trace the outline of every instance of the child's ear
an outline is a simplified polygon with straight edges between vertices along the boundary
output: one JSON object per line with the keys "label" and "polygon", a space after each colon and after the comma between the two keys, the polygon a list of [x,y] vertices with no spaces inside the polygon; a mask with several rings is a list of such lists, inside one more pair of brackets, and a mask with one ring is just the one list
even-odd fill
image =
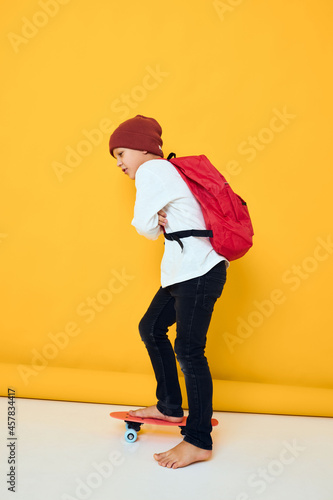
{"label": "child's ear", "polygon": [[148,154],[148,151],[143,151],[143,154],[146,154],[144,155]]}

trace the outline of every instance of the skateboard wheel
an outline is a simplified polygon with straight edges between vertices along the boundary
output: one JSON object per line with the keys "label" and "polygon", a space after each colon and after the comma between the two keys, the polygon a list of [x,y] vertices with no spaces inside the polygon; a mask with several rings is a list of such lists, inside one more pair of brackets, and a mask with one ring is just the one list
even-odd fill
{"label": "skateboard wheel", "polygon": [[137,432],[133,429],[128,429],[125,433],[125,440],[126,442],[131,443],[135,442],[137,439]]}

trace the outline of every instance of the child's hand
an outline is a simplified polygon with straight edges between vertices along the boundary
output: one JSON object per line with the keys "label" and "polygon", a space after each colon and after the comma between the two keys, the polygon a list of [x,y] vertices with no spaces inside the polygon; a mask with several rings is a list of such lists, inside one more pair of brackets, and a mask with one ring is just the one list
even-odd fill
{"label": "child's hand", "polygon": [[161,209],[158,213],[158,222],[159,224],[162,228],[166,226],[167,222],[167,214],[162,210]]}

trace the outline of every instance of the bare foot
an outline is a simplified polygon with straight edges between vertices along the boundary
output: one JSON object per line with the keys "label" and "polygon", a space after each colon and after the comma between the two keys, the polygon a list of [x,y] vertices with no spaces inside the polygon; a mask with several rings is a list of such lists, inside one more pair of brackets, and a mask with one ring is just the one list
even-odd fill
{"label": "bare foot", "polygon": [[163,414],[157,409],[156,405],[137,410],[128,412],[130,416],[132,416],[144,418],[154,418],[171,422],[173,422],[177,423],[182,421],[184,417],[173,417],[167,416]]}
{"label": "bare foot", "polygon": [[158,463],[161,466],[175,469],[188,466],[193,463],[210,459],[212,455],[212,451],[199,448],[185,441],[183,441],[175,447],[168,451],[164,453],[154,454],[154,458]]}

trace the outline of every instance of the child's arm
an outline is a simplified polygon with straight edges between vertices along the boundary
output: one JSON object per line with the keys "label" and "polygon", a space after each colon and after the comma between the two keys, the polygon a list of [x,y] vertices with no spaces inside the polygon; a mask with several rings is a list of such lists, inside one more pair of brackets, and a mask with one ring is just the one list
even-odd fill
{"label": "child's arm", "polygon": [[156,240],[161,233],[166,221],[164,216],[162,215],[162,210],[170,201],[163,184],[158,176],[149,170],[144,168],[144,164],[137,170],[135,181],[137,192],[134,210],[134,217],[131,224],[136,228],[137,232],[149,239]]}

